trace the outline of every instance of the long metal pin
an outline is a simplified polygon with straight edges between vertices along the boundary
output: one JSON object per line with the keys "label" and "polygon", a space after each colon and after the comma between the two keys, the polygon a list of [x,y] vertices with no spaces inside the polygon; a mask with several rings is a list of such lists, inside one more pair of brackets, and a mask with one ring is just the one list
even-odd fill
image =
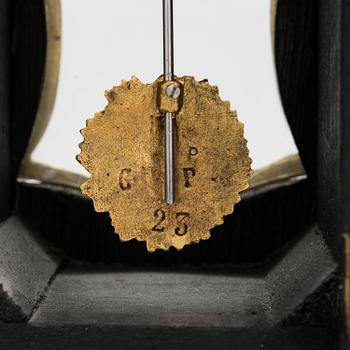
{"label": "long metal pin", "polygon": [[[165,115],[165,192],[166,202],[169,204],[173,204],[175,199],[174,196],[174,114],[167,112]],[[163,61],[164,77],[165,81],[173,80],[173,4],[173,0],[163,0]]]}

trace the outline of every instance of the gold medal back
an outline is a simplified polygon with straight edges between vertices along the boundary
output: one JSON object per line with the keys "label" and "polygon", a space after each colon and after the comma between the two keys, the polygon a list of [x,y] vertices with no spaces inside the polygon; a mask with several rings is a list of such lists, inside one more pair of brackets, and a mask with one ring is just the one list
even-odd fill
{"label": "gold medal back", "polygon": [[223,223],[223,216],[233,213],[233,207],[240,199],[239,193],[248,187],[248,181],[251,174],[251,161],[243,134],[243,124],[238,121],[236,112],[230,110],[230,104],[220,99],[217,88],[209,85],[206,81],[198,82],[192,77],[184,77],[175,79],[182,85],[182,106],[176,116],[175,153],[175,204],[169,206],[164,200],[164,118],[159,110],[159,90],[160,78],[151,84],[143,84],[135,77],[106,92],[108,104],[104,110],[88,120],[86,128],[81,131],[84,141],[80,144],[81,152],[77,159],[91,174],[90,179],[81,186],[82,192],[92,198],[96,212],[109,212],[113,225],[121,240],[126,241],[135,238],[140,241],[146,241],[149,252],[158,249],[168,250],[172,246],[181,250],[185,245],[210,237],[210,229]]}

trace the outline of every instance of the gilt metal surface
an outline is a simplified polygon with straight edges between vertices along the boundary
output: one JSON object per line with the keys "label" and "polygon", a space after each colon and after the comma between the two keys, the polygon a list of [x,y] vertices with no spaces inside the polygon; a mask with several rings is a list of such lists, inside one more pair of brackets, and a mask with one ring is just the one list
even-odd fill
{"label": "gilt metal surface", "polygon": [[134,239],[146,241],[148,250],[176,248],[181,250],[185,245],[210,237],[210,229],[223,223],[223,217],[233,212],[234,205],[241,200],[239,193],[248,187],[248,181],[251,175],[251,161],[243,134],[243,124],[238,121],[236,112],[231,110],[229,103],[221,100],[217,88],[204,81],[198,82],[192,77],[184,77],[175,79],[181,84],[183,91],[182,106],[176,116],[175,155],[175,203],[171,205],[166,203],[164,189],[164,117],[160,111],[158,102],[160,79],[151,84],[144,84],[134,77],[129,81],[122,81],[121,85],[106,92],[108,103],[106,108],[87,121],[87,127],[81,131],[84,138],[78,160],[91,173],[91,178],[81,186],[83,193],[92,198],[96,211],[109,213],[115,230],[123,241]]}

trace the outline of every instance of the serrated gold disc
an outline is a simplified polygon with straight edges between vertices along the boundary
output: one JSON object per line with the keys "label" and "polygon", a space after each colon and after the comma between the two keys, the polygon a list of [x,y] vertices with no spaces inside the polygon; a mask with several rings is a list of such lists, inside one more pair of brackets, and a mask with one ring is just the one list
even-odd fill
{"label": "serrated gold disc", "polygon": [[108,101],[106,108],[87,121],[87,126],[81,132],[85,140],[80,144],[81,152],[77,159],[91,174],[90,179],[81,186],[82,192],[92,198],[96,212],[109,212],[113,225],[121,240],[126,241],[135,238],[140,241],[146,241],[148,251],[162,249],[167,250],[172,246],[180,250],[187,244],[210,238],[210,229],[223,223],[223,217],[233,212],[234,205],[240,201],[240,192],[248,187],[248,180],[251,175],[251,161],[243,134],[243,124],[238,121],[236,112],[230,110],[229,102],[225,102],[220,99],[217,88],[204,81],[198,82],[192,77],[187,76],[175,79],[182,87],[183,91],[181,108],[176,116],[175,157],[175,205],[165,204],[164,196],[164,118],[159,110],[159,88],[160,78],[151,84],[144,84],[134,77],[129,81],[122,81],[121,85],[112,89],[105,94]]}

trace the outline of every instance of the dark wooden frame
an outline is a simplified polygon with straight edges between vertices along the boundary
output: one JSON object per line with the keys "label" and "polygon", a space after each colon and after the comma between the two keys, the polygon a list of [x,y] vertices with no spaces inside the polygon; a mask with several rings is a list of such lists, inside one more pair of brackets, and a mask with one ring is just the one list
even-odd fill
{"label": "dark wooden frame", "polygon": [[[102,348],[165,348],[235,348],[254,349],[261,344],[270,349],[335,349],[348,345],[341,308],[343,297],[338,288],[342,283],[343,250],[341,236],[349,232],[349,186],[347,182],[350,170],[348,150],[350,128],[348,120],[349,68],[348,39],[350,12],[349,0],[280,0],[276,28],[276,61],[283,104],[304,165],[308,174],[307,180],[260,192],[240,204],[234,218],[229,217],[208,242],[186,248],[183,252],[147,254],[139,243],[134,242],[119,244],[109,227],[108,215],[94,213],[90,202],[80,196],[76,191],[59,186],[16,184],[16,175],[30,135],[40,95],[45,53],[44,9],[42,0],[3,0],[0,5],[0,68],[0,122],[2,161],[0,168],[0,217],[3,223],[0,229],[0,241],[5,242],[0,251],[10,255],[28,234],[26,258],[36,254],[30,273],[36,287],[29,283],[23,286],[20,281],[29,277],[19,269],[11,270],[18,282],[17,289],[34,302],[21,302],[4,289],[0,290],[0,319],[12,323],[0,324],[0,347],[5,349],[36,348],[63,348],[70,347],[79,349]],[[302,251],[306,232],[318,232],[323,236],[332,255],[324,258],[328,262],[320,271],[331,270],[333,257],[341,269],[312,291],[304,271],[300,271],[293,277],[310,295],[277,326],[239,329],[161,328],[100,327],[96,324],[89,327],[89,333],[82,325],[33,327],[25,323],[40,305],[57,274],[63,272],[61,267],[75,259],[87,262],[119,263],[150,268],[177,268],[184,263],[196,269],[209,264],[214,268],[220,263],[228,271],[238,264],[242,274],[248,274],[252,266],[269,271],[277,260],[275,267],[281,274],[303,257]],[[283,297],[289,301],[280,283],[270,279],[277,287],[276,306]],[[59,253],[57,257],[45,258],[49,246]],[[5,258],[0,263],[6,273],[10,264]],[[11,264],[16,264],[16,255],[8,258]]]}

